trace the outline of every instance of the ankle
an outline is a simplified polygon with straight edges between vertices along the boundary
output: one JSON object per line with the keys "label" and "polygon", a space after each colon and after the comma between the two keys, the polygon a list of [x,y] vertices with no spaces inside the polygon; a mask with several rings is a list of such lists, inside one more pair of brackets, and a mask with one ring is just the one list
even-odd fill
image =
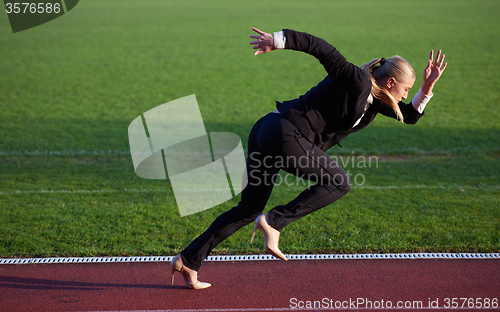
{"label": "ankle", "polygon": [[183,267],[183,271],[188,275],[191,283],[195,284],[197,281],[197,271],[191,269],[185,265]]}
{"label": "ankle", "polygon": [[277,229],[272,219],[271,220],[271,215],[268,213],[265,214],[265,219],[268,225],[273,229],[279,232],[281,231]]}

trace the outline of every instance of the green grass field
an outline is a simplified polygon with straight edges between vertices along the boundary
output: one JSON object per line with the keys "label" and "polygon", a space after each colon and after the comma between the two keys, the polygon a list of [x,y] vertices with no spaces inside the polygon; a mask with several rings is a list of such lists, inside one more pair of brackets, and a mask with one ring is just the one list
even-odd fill
{"label": "green grass field", "polygon": [[[250,128],[259,117],[274,109],[274,101],[291,99],[305,92],[326,76],[323,68],[312,56],[292,51],[279,51],[255,57],[249,43],[252,26],[271,32],[289,28],[312,33],[334,44],[351,62],[360,65],[376,57],[398,54],[410,61],[418,74],[409,99],[417,92],[430,49],[443,49],[449,64],[421,121],[410,127],[380,116],[365,130],[351,135],[329,153],[347,162],[345,168],[358,182],[343,199],[290,225],[282,233],[280,247],[285,253],[432,252],[500,252],[500,134],[499,125],[500,79],[500,2],[494,0],[340,1],[179,1],[83,0],[68,14],[43,25],[13,35],[5,13],[0,15],[0,257],[26,257],[120,255],[175,255],[222,213],[236,204],[239,197],[214,208],[181,219],[169,181],[147,180],[136,177],[130,158],[127,127],[134,118],[153,107],[195,93],[207,130],[238,133],[245,147]],[[214,252],[220,254],[264,253],[261,234],[253,245],[248,243],[253,228],[250,224],[225,241]],[[304,186],[279,185],[274,191],[266,210],[293,199]],[[359,165],[359,157],[376,156],[377,162],[365,167]]]}

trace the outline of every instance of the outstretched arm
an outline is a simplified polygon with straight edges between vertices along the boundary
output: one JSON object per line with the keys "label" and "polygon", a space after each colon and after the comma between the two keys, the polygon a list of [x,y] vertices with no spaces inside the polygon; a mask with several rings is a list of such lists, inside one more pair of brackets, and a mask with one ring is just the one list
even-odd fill
{"label": "outstretched arm", "polygon": [[431,50],[428,64],[424,70],[423,77],[423,81],[422,85],[412,101],[413,106],[421,115],[425,107],[430,99],[433,95],[432,90],[435,84],[441,76],[447,65],[447,63],[443,63],[445,56],[440,49],[434,61],[434,52],[435,51]]}
{"label": "outstretched arm", "polygon": [[[251,35],[250,38],[259,39],[249,43],[254,45],[253,48],[258,50],[253,54],[257,55],[270,52],[276,49],[286,49],[304,52],[316,57],[324,67],[329,76],[335,80],[337,84],[342,85],[350,89],[360,92],[368,92],[371,87],[371,83],[367,73],[362,69],[347,61],[336,48],[324,40],[306,33],[285,29],[272,35],[255,28],[251,28],[260,35]],[[280,41],[280,35],[283,36],[283,42]]]}

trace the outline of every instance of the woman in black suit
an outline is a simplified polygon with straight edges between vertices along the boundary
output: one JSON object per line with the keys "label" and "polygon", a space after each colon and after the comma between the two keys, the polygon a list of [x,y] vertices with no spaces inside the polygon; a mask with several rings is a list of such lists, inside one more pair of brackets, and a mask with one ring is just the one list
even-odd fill
{"label": "woman in black suit", "polygon": [[[423,77],[423,84],[409,105],[403,103],[415,81],[415,72],[409,63],[401,57],[378,58],[359,67],[348,62],[334,47],[323,40],[308,34],[286,29],[273,35],[253,28],[259,34],[249,36],[255,40],[249,43],[256,49],[255,56],[278,49],[289,49],[308,53],[318,59],[328,74],[324,80],[300,97],[291,101],[277,102],[277,110],[264,116],[254,125],[249,136],[247,167],[248,184],[242,192],[241,199],[237,206],[219,216],[209,228],[172,260],[172,284],[175,270],[181,272],[188,288],[203,289],[212,285],[197,280],[197,272],[202,262],[217,245],[245,225],[255,220],[255,226],[251,242],[258,228],[263,234],[265,251],[282,260],[288,260],[278,247],[280,231],[290,223],[339,199],[350,190],[350,181],[346,172],[325,152],[332,146],[339,143],[344,137],[365,127],[380,113],[408,124],[414,124],[424,114],[423,110],[432,95],[432,89],[446,67],[443,54],[439,51],[435,58],[432,50]],[[315,183],[288,204],[275,207],[266,214],[262,214],[280,170],[308,179]]]}

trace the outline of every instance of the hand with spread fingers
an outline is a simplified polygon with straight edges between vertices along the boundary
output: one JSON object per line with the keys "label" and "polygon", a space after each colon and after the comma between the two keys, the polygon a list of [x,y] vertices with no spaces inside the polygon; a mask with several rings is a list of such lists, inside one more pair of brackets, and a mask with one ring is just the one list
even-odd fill
{"label": "hand with spread fingers", "polygon": [[434,50],[431,50],[428,64],[424,70],[423,81],[423,86],[422,91],[426,94],[432,94],[432,89],[434,85],[438,80],[441,76],[448,64],[444,62],[445,55],[439,50],[434,61]]}
{"label": "hand with spread fingers", "polygon": [[254,55],[258,55],[263,53],[267,53],[272,51],[275,50],[274,43],[274,39],[273,35],[270,34],[262,31],[256,28],[251,29],[258,33],[261,35],[250,35],[250,38],[257,39],[259,40],[251,41],[250,44],[254,45],[253,49],[257,49],[259,50],[254,53]]}

